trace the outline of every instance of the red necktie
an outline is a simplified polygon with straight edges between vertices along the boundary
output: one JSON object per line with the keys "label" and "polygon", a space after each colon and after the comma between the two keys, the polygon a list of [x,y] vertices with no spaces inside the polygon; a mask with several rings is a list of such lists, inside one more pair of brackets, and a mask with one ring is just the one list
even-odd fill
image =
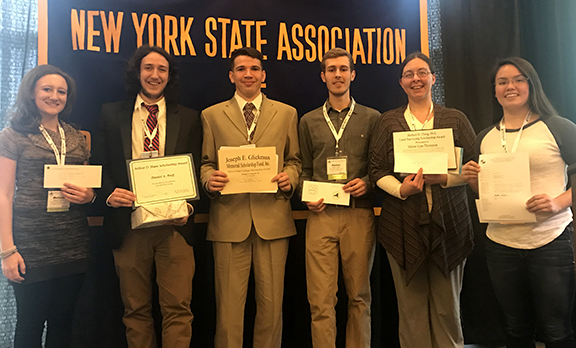
{"label": "red necktie", "polygon": [[[141,105],[148,110],[149,114],[146,122],[146,126],[149,132],[148,134],[152,134],[157,127],[158,121],[158,115],[159,109],[157,104],[147,105],[144,103]],[[144,152],[151,151],[159,151],[159,133],[157,130],[153,140],[151,145],[150,140],[147,135],[144,140]]]}

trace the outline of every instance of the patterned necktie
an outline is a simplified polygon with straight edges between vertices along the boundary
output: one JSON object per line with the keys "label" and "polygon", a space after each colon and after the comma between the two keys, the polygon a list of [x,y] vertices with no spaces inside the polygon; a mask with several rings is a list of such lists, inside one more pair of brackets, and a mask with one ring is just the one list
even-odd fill
{"label": "patterned necktie", "polygon": [[243,112],[247,128],[250,129],[255,117],[254,113],[255,107],[253,103],[249,102],[245,104]]}
{"label": "patterned necktie", "polygon": [[[146,123],[146,127],[148,128],[149,134],[152,134],[156,128],[158,123],[158,116],[159,108],[157,104],[147,105],[144,103],[141,105],[148,110],[149,114]],[[152,144],[151,145],[150,140],[147,135],[144,140],[144,152],[153,151],[159,151],[159,134],[158,129],[152,140]]]}

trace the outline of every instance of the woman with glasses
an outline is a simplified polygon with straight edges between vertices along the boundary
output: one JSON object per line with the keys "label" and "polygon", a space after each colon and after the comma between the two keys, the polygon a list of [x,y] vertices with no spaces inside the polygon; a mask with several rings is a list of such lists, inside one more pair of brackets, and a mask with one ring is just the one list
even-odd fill
{"label": "woman with glasses", "polygon": [[[567,165],[576,163],[576,126],[570,121],[559,116],[544,93],[539,77],[533,66],[523,58],[511,57],[498,63],[492,76],[496,100],[502,109],[502,120],[479,134],[476,141],[477,154],[528,152],[532,197],[526,201],[525,210],[535,214],[537,222],[518,224],[489,223],[487,228],[486,255],[490,275],[498,301],[504,313],[507,347],[535,347],[535,332],[546,343],[546,347],[575,347],[572,325],[573,302],[575,287],[575,272],[574,268],[572,214],[569,208],[572,203],[572,189],[567,190]],[[477,193],[480,166],[471,160],[463,168],[463,176]]]}
{"label": "woman with glasses", "polygon": [[431,90],[436,78],[431,60],[424,54],[417,52],[407,56],[401,66],[400,84],[408,98],[408,104],[385,113],[376,128],[370,146],[369,172],[371,181],[384,191],[381,214],[378,223],[378,239],[387,252],[395,285],[398,303],[400,344],[402,348],[463,347],[463,336],[460,321],[459,301],[465,261],[473,247],[473,232],[468,207],[465,182],[459,174],[424,174],[422,169],[408,175],[394,172],[394,154],[393,133],[400,132],[450,128],[453,132],[455,146],[463,149],[463,158],[466,162],[473,157],[474,132],[466,116],[458,110],[443,107],[432,102]]}
{"label": "woman with glasses", "polygon": [[88,251],[88,227],[85,210],[79,205],[93,202],[95,195],[92,189],[65,183],[61,189],[46,189],[43,184],[45,165],[81,165],[87,163],[89,154],[84,137],[81,133],[63,120],[70,114],[76,97],[75,80],[59,69],[50,65],[40,65],[29,71],[22,80],[11,116],[11,125],[0,132],[0,217],[0,256],[3,273],[13,286],[17,307],[17,317],[14,344],[15,348],[41,347],[45,321],[47,326],[46,347],[70,348],[72,333],[73,315],[87,265]]}

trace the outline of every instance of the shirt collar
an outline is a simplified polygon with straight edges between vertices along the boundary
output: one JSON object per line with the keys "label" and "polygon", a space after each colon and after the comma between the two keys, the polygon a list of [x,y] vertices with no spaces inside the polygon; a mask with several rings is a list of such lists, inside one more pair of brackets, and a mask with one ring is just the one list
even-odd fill
{"label": "shirt collar", "polygon": [[[134,107],[134,111],[138,110],[143,109],[142,104],[143,103],[144,103],[148,105],[142,98],[140,94],[141,93],[138,93],[136,99]],[[157,104],[159,108],[159,116],[164,113],[160,111],[161,110],[165,110],[166,102],[164,97],[163,96],[160,100],[153,104]]]}
{"label": "shirt collar", "polygon": [[[239,106],[241,111],[243,111],[244,107],[248,102],[240,96],[239,96],[237,92],[235,92],[234,97],[237,102]],[[253,103],[257,110],[259,110],[261,106],[263,98],[263,94],[261,93],[250,103]]]}
{"label": "shirt collar", "polygon": [[[352,97],[348,105],[348,106],[343,109],[339,111],[333,108],[330,103],[328,98],[326,101],[326,106],[327,112],[330,112],[332,110],[335,112],[339,112],[348,111],[352,103]],[[354,112],[355,114],[355,111]]]}

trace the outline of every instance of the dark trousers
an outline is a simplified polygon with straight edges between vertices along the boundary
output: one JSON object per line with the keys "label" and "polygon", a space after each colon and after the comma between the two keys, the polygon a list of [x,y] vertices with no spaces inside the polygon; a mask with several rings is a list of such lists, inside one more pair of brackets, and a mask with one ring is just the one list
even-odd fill
{"label": "dark trousers", "polygon": [[45,322],[47,322],[46,348],[66,348],[71,346],[73,315],[84,277],[82,273],[44,281],[27,284],[13,284],[17,307],[17,319],[15,335],[14,348],[42,348],[42,335]]}
{"label": "dark trousers", "polygon": [[489,240],[486,245],[486,257],[492,283],[499,303],[504,313],[506,322],[507,348],[535,348],[534,338],[536,330],[545,342],[547,347],[576,347],[574,340],[571,322],[575,287],[575,276],[572,226],[570,224],[563,233],[553,241],[546,245],[535,249],[517,249],[504,246]]}

